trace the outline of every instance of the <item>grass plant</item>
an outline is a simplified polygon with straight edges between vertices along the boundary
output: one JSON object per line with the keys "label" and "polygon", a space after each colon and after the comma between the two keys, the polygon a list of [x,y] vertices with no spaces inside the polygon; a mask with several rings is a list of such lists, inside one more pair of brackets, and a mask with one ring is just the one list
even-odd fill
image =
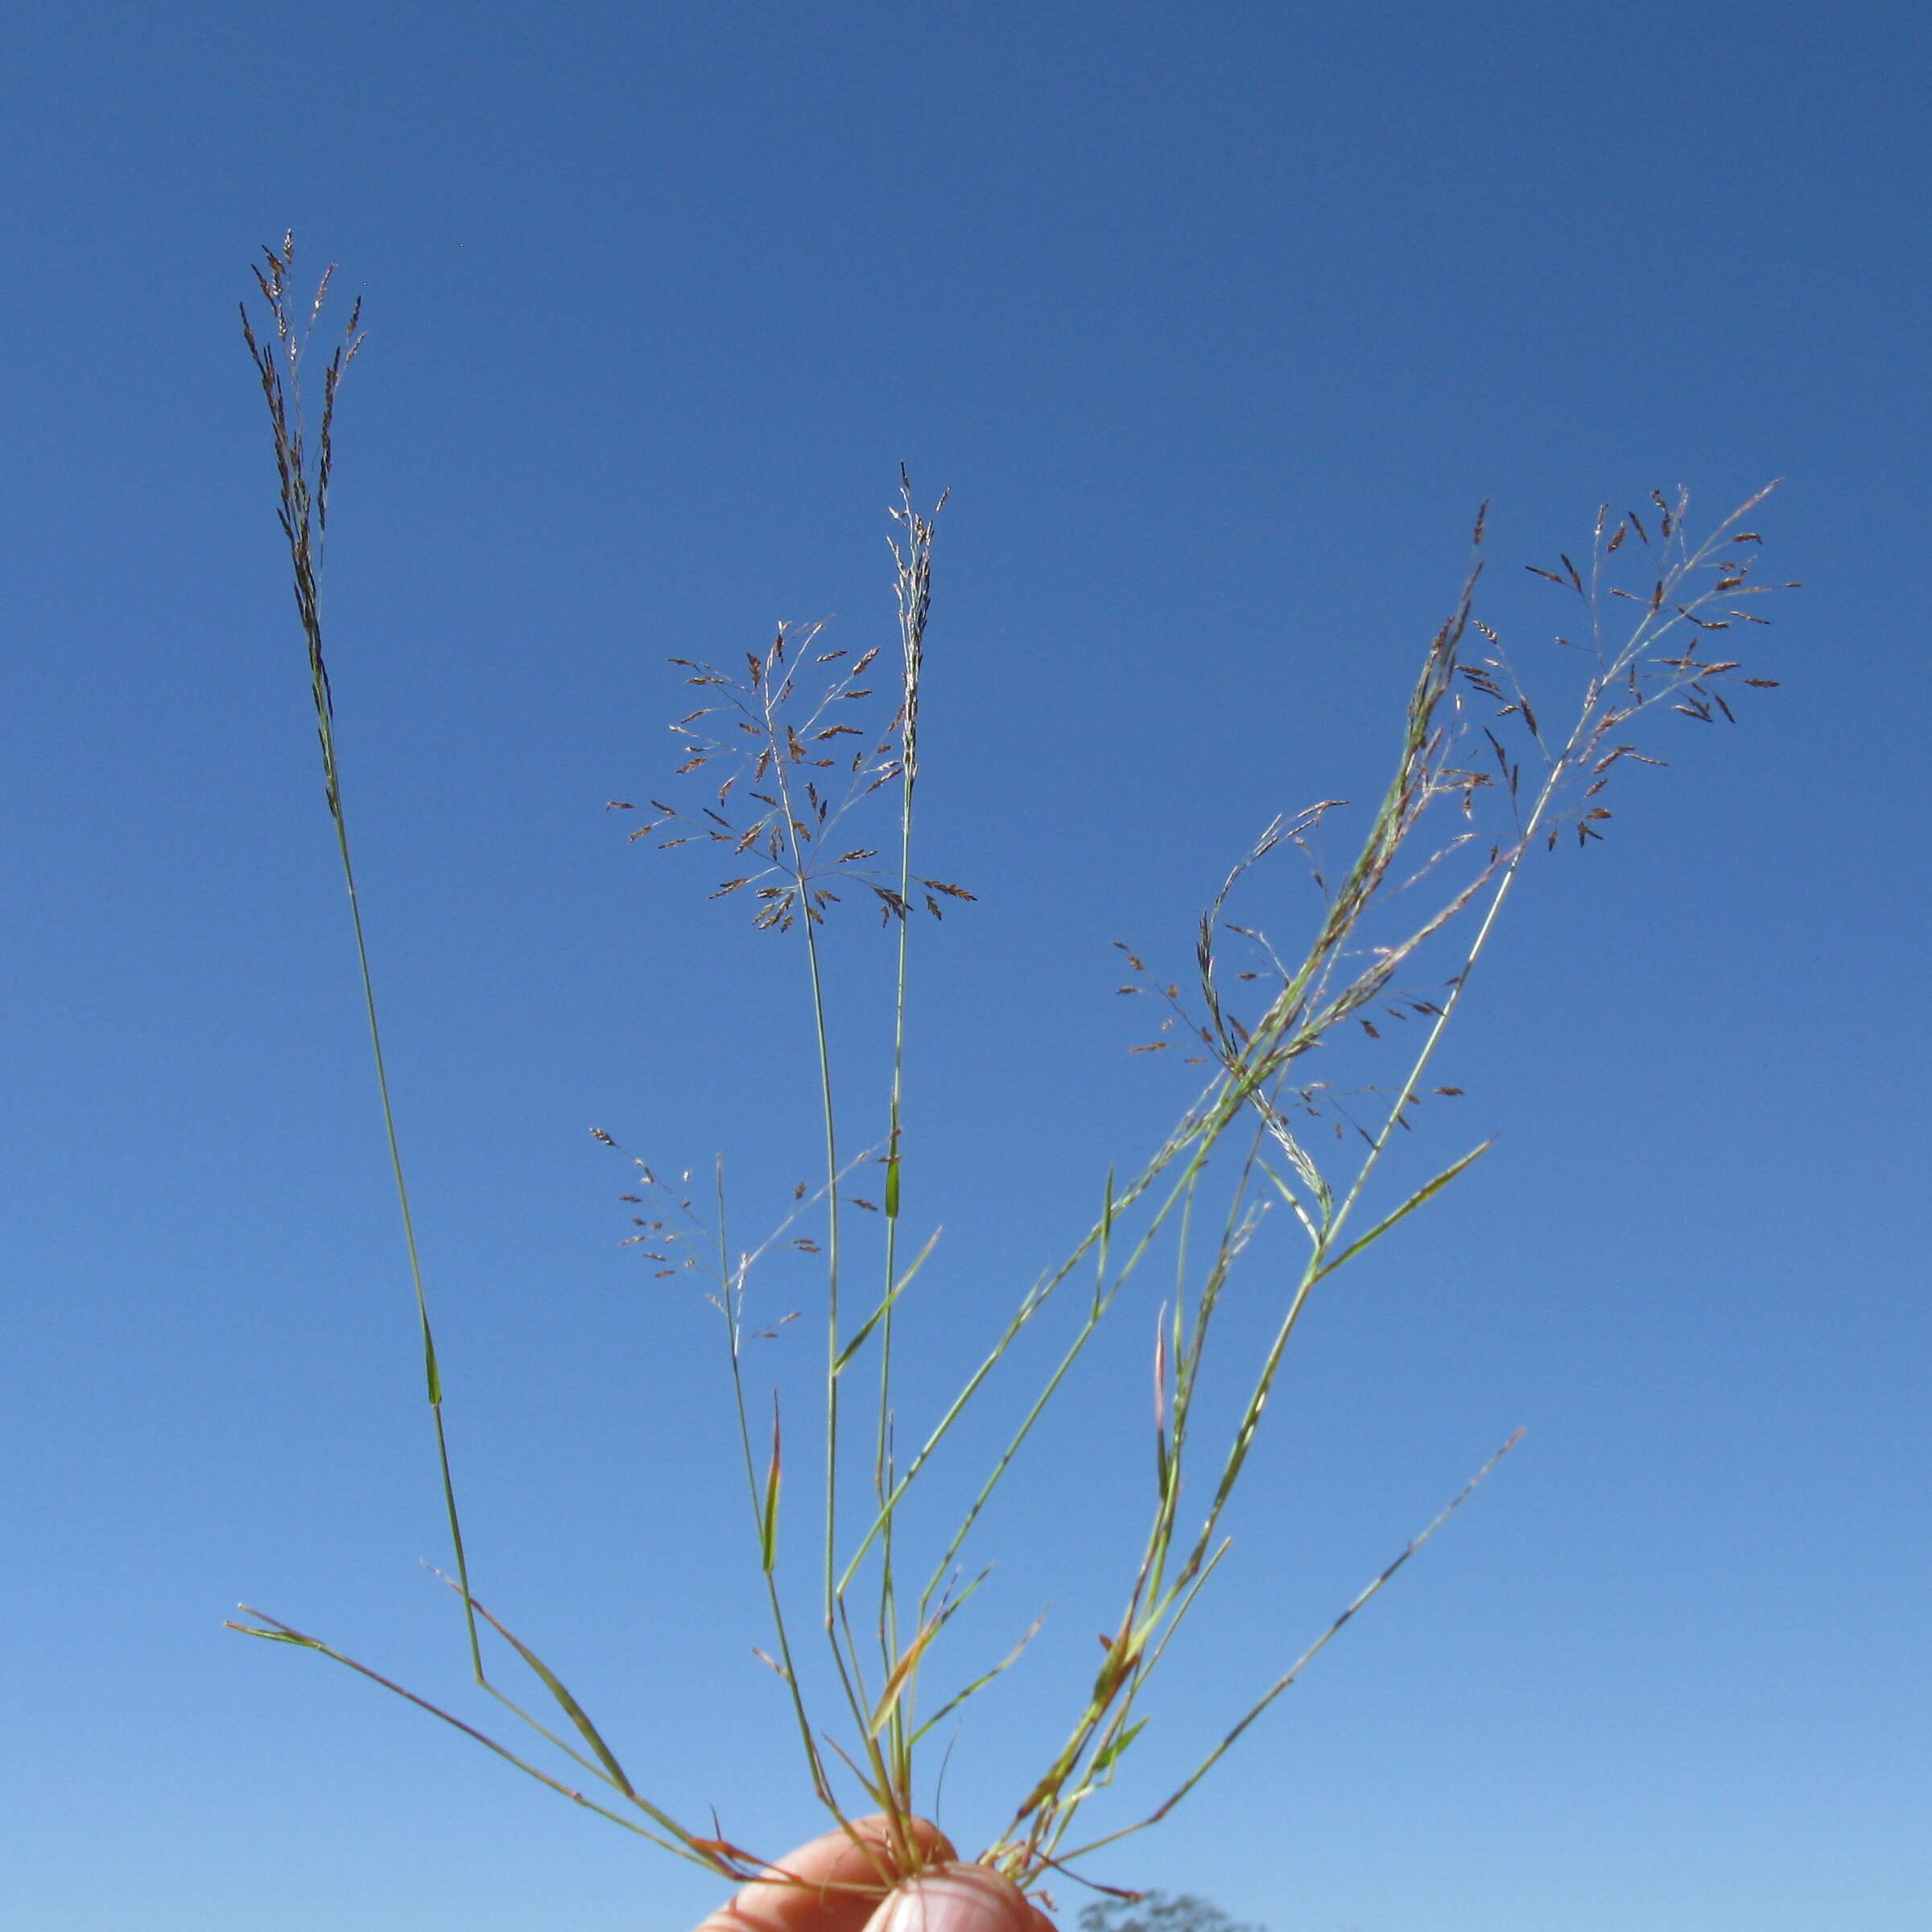
{"label": "grass plant", "polygon": [[[721,1174],[710,1201],[636,1156],[626,1191],[638,1247],[663,1277],[701,1278],[718,1314],[720,1355],[742,1464],[747,1533],[803,1776],[837,1826],[879,1814],[878,1882],[918,1867],[929,1840],[915,1827],[935,1731],[1021,1657],[1031,1631],[1001,1662],[959,1683],[940,1639],[986,1574],[964,1567],[983,1514],[1125,1290],[1157,1256],[1174,1278],[1152,1344],[1147,1521],[1092,1679],[1069,1688],[1063,1741],[1015,1786],[1006,1822],[977,1856],[1043,1901],[1059,1873],[1111,1893],[1088,1861],[1166,1815],[1491,1472],[1515,1435],[1146,1810],[1096,1824],[1088,1816],[1143,1735],[1146,1687],[1230,1546],[1223,1525],[1298,1323],[1314,1294],[1471,1167],[1489,1143],[1468,1147],[1418,1184],[1390,1187],[1391,1149],[1456,1088],[1430,1084],[1432,1064],[1527,863],[1565,841],[1585,848],[1606,836],[1608,788],[1653,757],[1633,734],[1657,712],[1727,721],[1744,667],[1726,648],[1759,615],[1758,534],[1744,525],[1765,492],[1694,539],[1684,491],[1620,514],[1600,509],[1582,562],[1531,567],[1567,603],[1567,706],[1533,703],[1498,633],[1477,613],[1484,519],[1461,593],[1422,654],[1386,786],[1332,881],[1317,856],[1344,807],[1327,799],[1271,824],[1227,875],[1200,919],[1186,988],[1123,946],[1129,995],[1160,1010],[1142,1052],[1172,1054],[1199,1070],[1193,1098],[1150,1156],[1096,1185],[1084,1233],[1022,1294],[934,1417],[900,1445],[897,1315],[937,1239],[901,1224],[908,988],[931,921],[974,895],[919,869],[920,708],[936,523],[903,479],[893,531],[899,649],[848,654],[815,625],[784,625],[739,669],[675,658],[696,706],[679,720],[680,800],[612,801],[641,819],[630,837],[707,855],[710,896],[748,905],[753,927],[791,954],[808,995],[822,1118],[819,1166],[755,1248],[733,1247]],[[513,1748],[311,1635],[256,1611],[235,1629],[328,1656],[450,1723],[556,1792],[727,1880],[747,1879],[770,1863],[712,1818],[700,1829],[644,1794],[559,1675],[473,1593],[443,1421],[444,1400],[358,906],[324,660],[320,580],[339,387],[362,341],[358,303],[340,336],[316,338],[330,279],[299,301],[289,239],[256,270],[266,319],[242,324],[270,416],[286,538],[420,1329],[428,1404],[472,1674],[553,1757]],[[769,1417],[747,1358],[753,1274],[781,1250],[809,1255],[823,1270],[822,1444],[809,1591],[791,1587],[782,1530],[799,1509],[776,1395]],[[890,935],[890,1084],[855,1136],[828,1014],[824,926],[869,907]],[[1244,1363],[1231,1426],[1215,1427],[1200,1381],[1230,1281],[1260,1271],[1275,1311],[1266,1344]],[[935,1532],[920,1514],[925,1476],[967,1412],[1006,1402],[1002,1443],[956,1524]],[[1298,856],[1311,873],[1305,938],[1282,946],[1241,912],[1261,869]],[[1400,1055],[1397,1074],[1350,1088],[1319,1075],[1366,1038]],[[325,355],[315,443],[304,426],[303,378],[312,340]],[[540,1715],[497,1682],[495,1645],[549,1703]],[[1290,1223],[1295,1257],[1257,1250],[1269,1221]],[[1071,1311],[1054,1344],[1038,1350],[1048,1309]],[[910,1568],[915,1524],[939,1552]]]}

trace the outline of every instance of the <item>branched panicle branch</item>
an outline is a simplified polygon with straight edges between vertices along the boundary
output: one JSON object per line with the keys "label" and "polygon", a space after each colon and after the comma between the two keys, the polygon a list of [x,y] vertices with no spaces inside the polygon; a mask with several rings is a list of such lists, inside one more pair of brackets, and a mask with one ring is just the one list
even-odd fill
{"label": "branched panicle branch", "polygon": [[[933,521],[912,510],[909,488],[903,508],[893,513],[906,530],[904,553],[895,545],[905,662],[899,706],[883,728],[868,724],[865,710],[845,708],[875,697],[878,646],[852,658],[845,648],[820,650],[825,625],[781,623],[764,653],[747,654],[744,674],[728,673],[708,660],[672,658],[702,702],[670,725],[685,754],[674,776],[708,772],[707,784],[719,780],[712,802],[692,813],[663,799],[650,800],[653,816],[628,835],[635,841],[668,829],[659,850],[700,842],[749,861],[752,869],[719,881],[713,898],[748,891],[756,903],[753,926],[779,932],[824,923],[844,885],[872,896],[885,923],[907,917],[916,886],[933,918],[943,916],[939,897],[968,902],[976,895],[955,883],[876,867],[879,847],[840,839],[861,803],[897,781],[908,801],[918,771],[917,728],[926,620],[930,605]],[[636,811],[632,801],[612,799],[606,809]],[[910,848],[902,828],[901,861]]]}
{"label": "branched panicle branch", "polygon": [[[1148,1542],[1104,1660],[1067,1742],[1023,1800],[986,1857],[1023,1880],[1162,1818],[1301,1669],[1279,1680],[1165,1803],[1137,1823],[1069,1852],[1065,1842],[1074,1814],[1107,1783],[1145,1721],[1132,1719],[1137,1695],[1224,1548],[1218,1529],[1249,1452],[1292,1334],[1311,1291],[1468,1168],[1488,1143],[1456,1160],[1357,1234],[1350,1225],[1392,1140],[1422,1104],[1425,1075],[1529,851],[1572,830],[1579,845],[1600,839],[1610,811],[1599,801],[1619,763],[1659,762],[1622,737],[1638,716],[1663,707],[1703,723],[1734,717],[1722,688],[1744,666],[1709,642],[1736,624],[1765,621],[1742,601],[1769,588],[1750,581],[1758,535],[1740,526],[1760,493],[1694,549],[1684,530],[1687,498],[1654,496],[1655,516],[1598,517],[1589,581],[1566,556],[1562,573],[1536,569],[1578,601],[1584,647],[1594,661],[1567,732],[1554,735],[1525,693],[1494,628],[1473,615],[1474,572],[1455,612],[1432,642],[1411,695],[1397,767],[1354,862],[1333,890],[1315,869],[1325,904],[1310,944],[1292,966],[1263,934],[1227,917],[1229,898],[1253,868],[1283,846],[1307,852],[1335,800],[1269,828],[1232,873],[1203,919],[1196,945],[1199,1009],[1124,947],[1135,980],[1122,992],[1154,995],[1216,1073],[1207,1093],[1158,1156],[1150,1174],[1184,1158],[1183,1181],[1154,1210],[1155,1224],[1178,1209],[1184,1249],[1201,1165],[1240,1113],[1256,1117],[1261,1133],[1235,1173],[1228,1220],[1183,1328],[1179,1302],[1155,1348],[1156,1496]],[[1253,1222],[1236,1212],[1258,1174],[1291,1209],[1309,1247],[1220,1465],[1200,1525],[1183,1546],[1174,1542],[1195,1378],[1229,1269],[1252,1241]],[[1370,1041],[1383,1038],[1377,1020],[1425,1025],[1397,1080],[1346,1093],[1332,1082],[1294,1078],[1294,1064],[1352,1021]],[[1381,906],[1468,852],[1475,863],[1429,912],[1377,937]],[[1237,980],[1274,988],[1259,1013],[1241,1016],[1220,963],[1224,934],[1245,941],[1257,964]],[[1455,807],[1464,825],[1402,878],[1397,862],[1437,806]],[[1505,797],[1510,828],[1486,848],[1471,828],[1482,795]],[[1397,982],[1461,932],[1447,974],[1406,993]],[[1317,1160],[1308,1126],[1323,1121],[1355,1154],[1352,1167]],[[1611,560],[1633,535],[1645,564],[1635,589],[1614,582]],[[1311,1657],[1439,1525],[1441,1517],[1364,1591],[1308,1653]],[[1621,600],[1638,608],[1614,636],[1608,614]],[[1488,647],[1467,662],[1463,648],[1472,629]],[[1380,1115],[1373,1127],[1356,1117],[1364,1099]],[[1477,758],[1483,745],[1496,757],[1494,774]],[[1278,1173],[1262,1155],[1269,1146],[1285,1163]]]}
{"label": "branched panicle branch", "polygon": [[278,250],[265,247],[254,276],[270,313],[270,332],[258,337],[246,302],[241,305],[241,325],[246,348],[258,372],[269,415],[279,488],[278,518],[289,549],[299,618],[307,643],[329,809],[340,819],[341,801],[332,736],[332,698],[321,643],[320,575],[333,464],[333,422],[339,386],[364,341],[358,297],[325,367],[316,476],[312,487],[306,444],[302,366],[311,336],[320,319],[334,270],[332,265],[321,277],[306,322],[299,326],[293,319],[290,292],[294,250],[291,231]]}
{"label": "branched panicle branch", "polygon": [[[1429,1098],[1460,1096],[1460,1087],[1422,1083],[1527,853],[1570,829],[1581,845],[1600,840],[1610,812],[1600,799],[1620,766],[1660,762],[1621,737],[1639,715],[1665,706],[1702,721],[1733,716],[1721,687],[1742,666],[1703,646],[1711,633],[1758,618],[1735,600],[1757,595],[1736,516],[1693,551],[1681,496],[1652,518],[1599,518],[1592,574],[1545,572],[1582,603],[1580,635],[1596,662],[1567,732],[1554,732],[1525,690],[1495,627],[1474,613],[1480,566],[1430,646],[1409,699],[1395,769],[1355,858],[1331,886],[1312,849],[1341,801],[1329,799],[1269,828],[1232,870],[1200,923],[1195,1003],[1127,952],[1137,991],[1156,995],[1212,1075],[1208,1087],[1137,1178],[1108,1187],[1106,1210],[1071,1257],[1036,1284],[902,1472],[889,1458],[891,1265],[882,1326],[876,1513],[832,1587],[839,1615],[869,1556],[880,1561],[880,1662],[892,1695],[865,1725],[869,1767],[851,1762],[870,1800],[890,1809],[911,1805],[911,1748],[931,1726],[912,1724],[913,1698],[933,1639],[958,1605],[948,1591],[967,1538],[1090,1338],[1159,1237],[1179,1238],[1179,1290],[1156,1338],[1155,1513],[1127,1601],[1074,1731],[985,1856],[1027,1885],[1063,1866],[1069,1826],[1142,1732],[1136,1700],[1227,1545],[1219,1531],[1302,1310],[1312,1290],[1468,1170],[1488,1143],[1463,1154],[1359,1231],[1352,1225],[1386,1151]],[[1023,1414],[922,1592],[915,1629],[902,1642],[893,1582],[893,1525],[931,1457],[1077,1264],[1099,1257],[1100,1274],[1089,1315]],[[1183,1535],[1181,1507],[1199,1369],[1225,1287],[1257,1236],[1267,1199],[1290,1205],[1307,1245],[1247,1402],[1220,1455],[1197,1527]],[[907,678],[898,716],[849,774],[858,797],[898,779],[902,798],[901,865],[906,881],[931,525],[914,514],[908,492],[895,514],[910,542],[894,547]],[[1309,941],[1290,952],[1230,916],[1231,902],[1265,860],[1290,848],[1311,858],[1323,905]],[[792,747],[753,693],[793,695],[768,658],[735,687],[704,665],[687,667],[731,690],[748,746],[712,737],[692,765],[734,753],[762,778]],[[1298,1071],[1314,1050],[1419,1021],[1422,1035],[1400,1078],[1347,1087]],[[1232,1178],[1220,1232],[1190,1290],[1188,1249],[1210,1157],[1242,1117],[1254,1123]],[[783,910],[760,921],[783,929],[814,877],[800,838],[781,882],[758,888]],[[902,964],[888,1159],[887,1245],[897,1238]],[[1637,591],[1609,581],[1608,565],[1633,535],[1650,575]],[[869,882],[904,936],[910,888]],[[1319,1649],[1438,1526],[1432,1525],[1339,1618]],[[1352,1163],[1317,1157],[1314,1126],[1356,1150]],[[1018,1651],[939,1706],[953,1711],[1016,1660]],[[1222,1740],[1211,1765],[1294,1678],[1292,1670]],[[859,1717],[860,1660],[848,1645],[839,1672]],[[1613,638],[1605,613],[1622,599],[1638,605],[1633,623]],[[1433,905],[1402,917],[1407,897],[1430,880],[1443,882]],[[1453,828],[1418,851],[1417,839],[1441,811],[1454,813]],[[1235,972],[1223,958],[1230,935],[1245,944],[1256,964]],[[1484,801],[1497,800],[1507,823],[1486,840],[1481,828]],[[762,824],[769,865],[785,868],[787,847]],[[1163,1816],[1208,1768],[1204,1763],[1154,1816]],[[1413,981],[1460,932],[1459,947]],[[1252,984],[1266,994],[1257,1010],[1242,990]],[[848,866],[877,856],[867,848],[844,855]],[[1139,1233],[1120,1238],[1137,1211]]]}
{"label": "branched panicle branch", "polygon": [[[885,1811],[899,1836],[911,1804],[912,1672],[936,1624],[902,1643],[897,1613],[890,1508],[886,1509],[876,1625],[879,1693],[868,1690],[869,1667],[856,1641],[836,1555],[842,1381],[862,1347],[876,1338],[880,1368],[872,1487],[882,1501],[893,1487],[891,1367],[897,1302],[932,1248],[929,1241],[908,1269],[899,1257],[906,1008],[914,894],[937,919],[943,899],[971,901],[966,888],[912,869],[913,810],[919,766],[919,725],[935,517],[917,510],[903,472],[894,551],[902,663],[898,704],[884,727],[869,726],[862,701],[878,696],[880,650],[822,649],[824,625],[780,624],[766,651],[747,655],[742,675],[696,658],[672,660],[703,700],[671,725],[686,754],[675,776],[705,773],[712,801],[692,812],[658,798],[633,840],[667,831],[658,846],[723,845],[750,867],[720,881],[711,896],[750,895],[755,928],[800,935],[820,1080],[827,1178],[811,1200],[824,1216],[824,1241],[791,1243],[822,1257],[826,1278],[827,1340],[824,1623],[839,1692],[860,1733],[859,1757],[846,1759],[869,1804]],[[849,892],[869,897],[898,934],[893,1066],[884,1148],[882,1290],[873,1313],[849,1331],[840,1308],[848,1205],[881,1215],[881,1205],[845,1190],[857,1162],[840,1154],[836,1086],[816,931]],[[866,800],[894,788],[900,803],[896,867],[853,822]],[[747,1455],[746,1471],[767,1575],[774,1565],[778,1516],[775,1474],[759,1476]],[[740,1335],[746,1257],[718,1296]],[[781,1604],[771,1601],[782,1677],[798,1692]],[[741,1435],[749,1444],[748,1414],[735,1338],[732,1370]],[[823,1797],[823,1762],[800,1704],[798,1711]]]}
{"label": "branched panicle branch", "polygon": [[923,678],[924,637],[931,606],[932,551],[935,522],[950,493],[943,493],[930,515],[914,510],[910,478],[902,465],[900,505],[888,512],[903,533],[904,543],[888,539],[896,568],[896,588],[903,660],[902,698],[898,721],[905,783],[909,794],[918,774],[918,723]]}

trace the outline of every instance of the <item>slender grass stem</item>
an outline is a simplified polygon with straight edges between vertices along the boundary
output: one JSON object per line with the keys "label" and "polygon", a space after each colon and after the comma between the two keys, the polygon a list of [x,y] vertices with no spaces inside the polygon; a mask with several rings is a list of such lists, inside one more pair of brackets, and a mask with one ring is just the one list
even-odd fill
{"label": "slender grass stem", "polygon": [[758,684],[764,737],[782,803],[782,836],[798,896],[799,918],[806,953],[812,1030],[816,1051],[825,1165],[828,1235],[826,1246],[827,1312],[823,1592],[824,1628],[836,1649],[836,1542],[839,1482],[841,1224],[836,1100],[824,983],[816,930],[823,914],[811,890],[807,843],[812,835],[803,821],[790,774],[791,745],[778,715],[781,694],[790,687],[790,676],[780,683],[776,674],[783,631]]}
{"label": "slender grass stem", "polygon": [[836,1520],[839,1461],[840,1322],[839,1302],[841,1228],[836,1116],[823,978],[816,936],[808,917],[803,927],[811,993],[814,1029],[818,1050],[828,1182],[826,1439],[825,1451],[826,1484],[824,1547],[824,1616],[828,1633],[832,1631],[836,1596]]}
{"label": "slender grass stem", "polygon": [[[719,1306],[725,1323],[734,1410],[753,1521],[762,1527],[770,1501],[762,1494],[752,1442],[742,1365],[742,1270],[734,1269],[730,1261],[723,1162],[719,1161],[716,1174]],[[811,1776],[815,1796],[843,1823],[844,1820],[826,1772],[804,1701],[786,1619],[772,1564],[761,1563],[762,1579],[779,1653],[780,1668]]]}
{"label": "slender grass stem", "polygon": [[[906,1030],[914,803],[919,766],[918,737],[925,629],[930,604],[933,520],[914,510],[909,477],[902,468],[901,510],[894,514],[906,531],[906,548],[893,544],[902,662],[899,737],[898,883],[883,1265],[886,1301],[881,1327],[874,1489],[882,1518],[879,1591],[879,1645],[888,1674],[896,1668],[900,1653],[896,1591],[894,1513],[889,1505],[898,1259],[903,1185],[902,1105]],[[893,1707],[888,1740],[896,1798],[908,1808],[912,1802],[909,1727],[916,1684]]]}
{"label": "slender grass stem", "polygon": [[470,1593],[469,1571],[454,1485],[444,1411],[442,1382],[383,1052],[381,1029],[345,819],[336,795],[335,819],[338,845],[347,890],[385,1133],[398,1200],[419,1323],[427,1391],[431,1414],[441,1488],[463,1604],[473,1675],[477,1683],[486,1683],[475,1612]]}
{"label": "slender grass stem", "polygon": [[360,300],[353,305],[344,335],[325,369],[316,466],[312,485],[307,459],[302,367],[310,333],[320,315],[333,268],[322,275],[306,327],[296,324],[291,311],[289,278],[293,257],[292,233],[278,250],[266,248],[255,275],[274,326],[273,340],[258,339],[244,303],[241,319],[244,340],[261,381],[269,417],[279,484],[279,519],[288,545],[299,622],[305,637],[325,790],[346,890],[386,1139],[399,1208],[418,1323],[443,1498],[464,1604],[468,1645],[476,1682],[485,1679],[443,1410],[444,1391],[383,1049],[382,1035],[343,799],[321,617],[320,568],[333,464],[332,428],[341,379],[361,345]]}

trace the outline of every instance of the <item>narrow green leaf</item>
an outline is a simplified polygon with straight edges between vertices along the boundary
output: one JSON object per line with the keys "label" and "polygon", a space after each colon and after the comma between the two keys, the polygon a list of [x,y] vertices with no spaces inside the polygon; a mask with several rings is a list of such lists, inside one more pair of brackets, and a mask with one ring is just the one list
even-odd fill
{"label": "narrow green leaf", "polygon": [[[511,1646],[539,1678],[609,1775],[611,1781],[625,1796],[638,1800],[638,1795],[624,1770],[574,1696],[541,1658],[479,1602],[471,1600],[475,1610]],[[460,1587],[445,1575],[441,1579],[459,1591]]]}
{"label": "narrow green leaf", "polygon": [[832,1373],[836,1376],[844,1370],[910,1282],[932,1250],[942,1231],[935,1230],[895,1286],[845,1344],[835,1361]]}
{"label": "narrow green leaf", "polygon": [[1372,1245],[1402,1219],[1456,1178],[1494,1144],[1492,1141],[1485,1141],[1419,1189],[1404,1203],[1311,1278],[1311,1285],[1335,1271]]}
{"label": "narrow green leaf", "polygon": [[895,1154],[888,1162],[885,1191],[884,1212],[889,1219],[897,1219],[900,1210],[900,1174],[898,1157]]}
{"label": "narrow green leaf", "polygon": [[1167,1418],[1167,1337],[1164,1324],[1165,1308],[1157,1317],[1157,1336],[1154,1365],[1154,1397],[1157,1460],[1157,1495],[1164,1501],[1168,1492],[1170,1469]]}
{"label": "narrow green leaf", "polygon": [[1321,1231],[1298,1197],[1267,1162],[1257,1159],[1257,1165],[1289,1205],[1312,1242],[1319,1245]]}
{"label": "narrow green leaf", "polygon": [[[1517,1429],[1455,1498],[1381,1572],[1365,1586],[1319,1637],[1249,1709],[1177,1790],[1145,1818],[1142,1823],[1155,1823],[1167,1815],[1273,1703],[1298,1679],[1302,1671],[1463,1505],[1520,1441],[1524,1431]],[[1084,1856],[1124,1832],[1080,1847],[1063,1856],[1067,1860]]]}
{"label": "narrow green leaf", "polygon": [[875,1740],[885,1728],[914,1678],[923,1654],[940,1629],[976,1591],[990,1571],[983,1570],[952,1600],[944,1604],[929,1618],[890,1672],[867,1725],[867,1736]]}
{"label": "narrow green leaf", "polygon": [[229,1620],[225,1622],[225,1627],[238,1633],[265,1640],[307,1649],[327,1654],[327,1647],[317,1640],[284,1630],[270,1629],[240,1624]]}
{"label": "narrow green leaf", "polygon": [[[230,1622],[226,1626],[240,1633],[308,1649],[347,1667],[458,1730],[527,1775],[578,1805],[679,1856],[700,1864],[715,1864],[715,1861],[693,1848],[702,1842],[627,1786],[625,1793],[671,1836],[663,1836],[608,1809],[526,1761],[484,1732],[320,1640],[312,1638],[271,1618],[272,1629]],[[237,1607],[253,1616],[265,1615],[243,1604]]]}
{"label": "narrow green leaf", "polygon": [[1044,1612],[1032,1624],[1006,1657],[972,1681],[921,1724],[907,1741],[914,1746],[945,1719],[1017,1662],[1044,1622]]}
{"label": "narrow green leaf", "polygon": [[1144,1729],[1148,1720],[1144,1718],[1129,1727],[1118,1737],[1096,1755],[1090,1769],[1090,1777],[1099,1777],[1110,1769]]}
{"label": "narrow green leaf", "polygon": [[1298,1139],[1283,1127],[1277,1133],[1296,1170],[1319,1204],[1324,1226],[1334,1212],[1333,1196],[1325,1176]]}
{"label": "narrow green leaf", "polygon": [[943,1609],[929,1619],[890,1674],[867,1726],[867,1736],[875,1740],[886,1726],[925,1650],[950,1612]]}
{"label": "narrow green leaf", "polygon": [[761,1523],[761,1550],[763,1571],[769,1575],[774,1569],[779,1496],[782,1480],[781,1437],[778,1399],[774,1391],[772,1448]]}

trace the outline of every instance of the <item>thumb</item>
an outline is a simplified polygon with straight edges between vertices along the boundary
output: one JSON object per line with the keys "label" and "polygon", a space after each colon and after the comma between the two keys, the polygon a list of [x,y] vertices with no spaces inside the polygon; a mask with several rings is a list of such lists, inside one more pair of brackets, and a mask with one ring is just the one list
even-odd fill
{"label": "thumb", "polygon": [[1053,1932],[1050,1923],[1009,1880],[984,1866],[961,1864],[931,1868],[898,1888],[881,1903],[867,1924],[865,1932]]}

